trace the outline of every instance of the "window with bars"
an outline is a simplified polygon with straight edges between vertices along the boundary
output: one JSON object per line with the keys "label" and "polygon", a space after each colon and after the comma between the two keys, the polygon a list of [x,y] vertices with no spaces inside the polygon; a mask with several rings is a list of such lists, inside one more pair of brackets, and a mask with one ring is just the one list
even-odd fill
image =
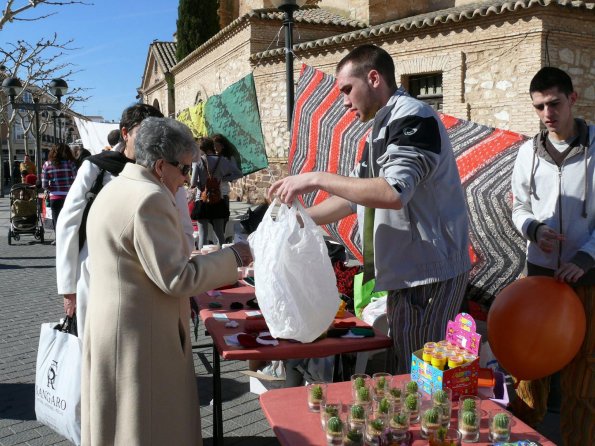
{"label": "window with bars", "polygon": [[441,112],[443,104],[442,81],[442,73],[431,73],[429,74],[408,76],[408,91],[410,95],[427,103],[432,106],[436,110]]}

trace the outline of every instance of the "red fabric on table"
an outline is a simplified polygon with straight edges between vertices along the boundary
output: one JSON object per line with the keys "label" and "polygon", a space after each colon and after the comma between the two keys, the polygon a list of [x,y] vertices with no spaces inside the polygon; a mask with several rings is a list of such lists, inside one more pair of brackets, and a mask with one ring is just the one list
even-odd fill
{"label": "red fabric on table", "polygon": [[[281,445],[286,446],[326,446],[326,439],[320,424],[320,414],[308,411],[307,400],[306,386],[266,391],[260,397],[261,407]],[[530,439],[538,442],[544,446],[555,446],[555,444],[547,439],[518,419],[514,417],[511,440]],[[327,384],[327,395],[340,400],[345,403],[351,402],[351,386],[350,382]],[[488,438],[487,412],[501,407],[489,399],[483,399],[481,409],[486,411],[486,415],[482,418],[479,442],[474,444],[486,446],[492,444]],[[428,441],[421,438],[419,423],[411,427],[413,438],[412,446],[427,446]],[[456,426],[457,408],[455,403],[452,411],[451,426]],[[405,382],[410,379],[409,375],[401,375],[394,378],[397,382]]]}
{"label": "red fabric on table", "polygon": [[[246,332],[246,311],[255,311],[250,309],[231,310],[229,305],[233,302],[240,302],[245,305],[247,301],[255,297],[255,288],[246,286],[221,291],[221,297],[212,297],[204,293],[194,298],[200,309],[200,316],[222,358],[237,360],[257,359],[268,360],[275,360],[323,357],[341,353],[375,350],[389,347],[393,344],[389,337],[376,330],[374,337],[344,339],[340,338],[326,338],[311,343],[305,344],[283,340],[279,340],[279,345],[273,347],[267,346],[252,348],[246,348],[230,346],[225,343],[224,336],[242,332]],[[216,320],[213,315],[217,313],[227,314],[229,320],[235,320],[240,325],[236,328],[225,328],[225,320]],[[346,316],[335,321],[353,322],[359,327],[370,327],[365,323],[346,311]],[[221,303],[223,308],[217,309],[208,309],[208,303],[214,301]]]}

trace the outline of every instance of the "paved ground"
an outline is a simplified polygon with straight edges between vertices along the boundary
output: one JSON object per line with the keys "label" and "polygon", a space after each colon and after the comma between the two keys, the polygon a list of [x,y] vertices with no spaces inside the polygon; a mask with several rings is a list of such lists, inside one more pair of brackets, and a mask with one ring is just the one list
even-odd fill
{"label": "paved ground", "polygon": [[[52,230],[47,233],[45,245],[37,242],[30,236],[24,236],[10,247],[7,243],[8,225],[8,193],[5,198],[0,198],[0,446],[17,445],[70,445],[71,443],[36,421],[33,402],[36,356],[40,323],[57,321],[63,314],[62,304],[55,287],[55,247],[50,244],[53,239]],[[279,444],[260,409],[257,396],[249,392],[249,379],[240,372],[246,369],[246,363],[242,361],[221,361],[224,427],[226,445],[251,446],[271,446]],[[206,446],[212,445],[212,413],[210,403],[212,396],[211,348],[196,349],[195,364],[200,395],[203,435]],[[540,431],[559,445],[558,414],[550,412]],[[247,205],[240,203],[232,203],[232,218],[245,212]],[[209,342],[204,336],[204,327],[200,327],[197,345]],[[373,372],[379,362],[372,361],[368,373]]]}

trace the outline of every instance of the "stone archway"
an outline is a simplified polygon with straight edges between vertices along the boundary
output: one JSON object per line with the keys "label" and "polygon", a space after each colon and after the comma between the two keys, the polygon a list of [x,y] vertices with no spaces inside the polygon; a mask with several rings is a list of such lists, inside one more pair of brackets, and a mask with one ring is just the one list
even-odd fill
{"label": "stone archway", "polygon": [[160,112],[161,110],[160,105],[158,99],[154,99],[152,106],[159,110]]}

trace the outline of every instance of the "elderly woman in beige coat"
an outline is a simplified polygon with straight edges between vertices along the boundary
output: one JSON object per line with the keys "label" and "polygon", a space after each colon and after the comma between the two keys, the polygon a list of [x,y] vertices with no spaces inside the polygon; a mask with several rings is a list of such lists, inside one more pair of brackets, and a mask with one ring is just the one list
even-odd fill
{"label": "elderly woman in beige coat", "polygon": [[84,337],[82,383],[82,444],[86,446],[97,445],[177,445],[202,445],[198,396],[191,352],[189,296],[235,282],[237,278],[237,267],[251,261],[250,248],[245,244],[238,244],[211,254],[191,258],[175,204],[174,193],[184,182],[197,147],[187,126],[168,118],[147,118],[141,123],[136,140],[136,164],[128,163],[121,174],[104,188],[91,209],[88,221],[88,237],[91,279],[86,331]]}

